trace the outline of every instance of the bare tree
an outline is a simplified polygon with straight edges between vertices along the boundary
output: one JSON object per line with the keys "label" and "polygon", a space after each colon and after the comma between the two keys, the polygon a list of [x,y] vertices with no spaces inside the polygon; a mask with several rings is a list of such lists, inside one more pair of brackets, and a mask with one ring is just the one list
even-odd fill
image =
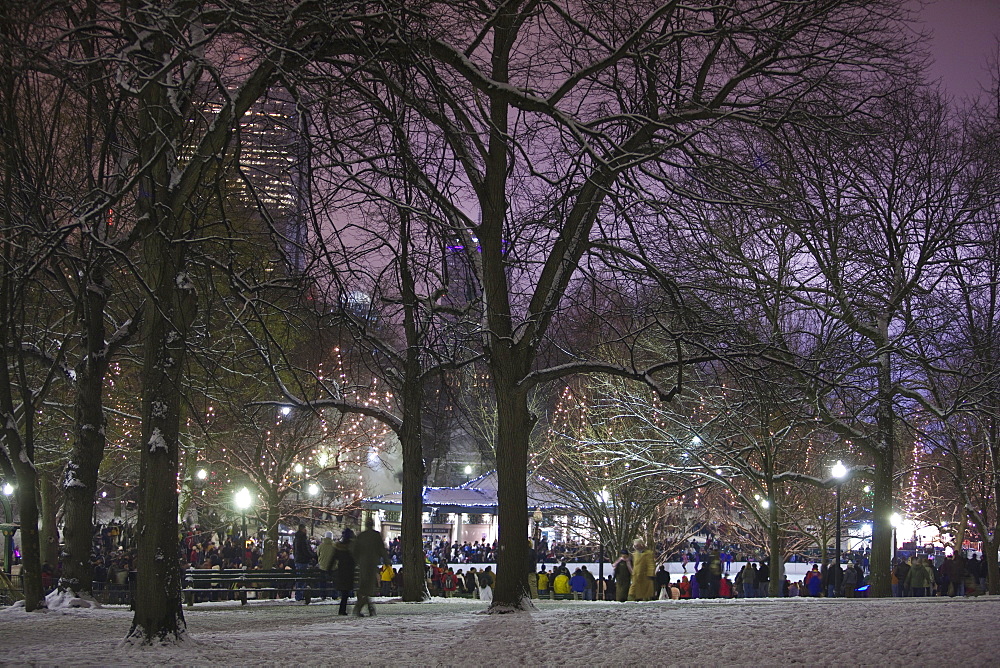
{"label": "bare tree", "polygon": [[[634,477],[631,470],[632,463],[628,457],[610,455],[615,446],[635,433],[635,425],[612,403],[598,393],[566,388],[554,410],[545,445],[531,456],[532,470],[554,485],[552,495],[561,500],[563,506],[586,520],[586,534],[596,536],[601,545],[627,548],[635,537],[644,537],[651,546],[656,518],[663,518],[666,512],[659,512],[666,499],[678,498],[700,486],[692,477],[679,476]],[[690,532],[680,538],[686,540]]]}
{"label": "bare tree", "polygon": [[609,10],[592,4],[527,1],[484,6],[461,2],[434,6],[434,14],[411,13],[407,26],[414,34],[405,46],[420,85],[396,87],[409,93],[406,101],[433,125],[449,161],[442,164],[455,183],[440,199],[467,198],[479,217],[456,232],[482,249],[476,264],[485,306],[485,343],[497,404],[498,426],[496,452],[500,485],[500,555],[497,589],[491,611],[521,610],[525,601],[527,501],[525,484],[530,436],[536,418],[529,412],[528,395],[534,386],[568,374],[596,369],[657,383],[658,376],[685,363],[680,359],[661,360],[650,367],[621,367],[598,360],[574,360],[544,369],[539,356],[553,322],[562,313],[565,292],[595,238],[629,236],[613,223],[624,202],[613,195],[632,175],[636,194],[646,191],[641,166],[657,158],[673,166],[686,161],[701,138],[728,124],[750,123],[775,126],[792,119],[804,121],[851,107],[852,82],[867,80],[869,87],[894,54],[894,3],[829,2],[792,5],[765,1],[741,3],[738,8],[654,2]]}
{"label": "bare tree", "polygon": [[[358,25],[351,20],[366,13],[348,2],[329,12],[311,1],[281,8],[257,2],[196,5],[184,2],[121,5],[119,15],[109,17],[123,35],[127,47],[111,55],[122,67],[119,83],[135,95],[138,121],[132,138],[137,164],[136,232],[141,248],[143,289],[147,296],[143,320],[142,405],[140,530],[135,614],[129,636],[142,644],[182,639],[185,630],[180,600],[180,572],[177,560],[177,500],[178,442],[186,352],[198,306],[190,254],[217,205],[228,162],[234,154],[234,130],[243,114],[283,75],[303,65],[315,52],[344,48],[337,38],[353,36]],[[196,113],[212,100],[218,105],[210,121]]]}

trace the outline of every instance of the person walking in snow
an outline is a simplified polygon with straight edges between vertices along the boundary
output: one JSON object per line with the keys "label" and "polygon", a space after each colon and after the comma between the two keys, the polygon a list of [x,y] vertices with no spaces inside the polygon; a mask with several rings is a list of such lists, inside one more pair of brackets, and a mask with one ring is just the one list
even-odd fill
{"label": "person walking in snow", "polygon": [[329,584],[331,583],[333,574],[332,570],[334,561],[335,545],[332,539],[334,533],[327,531],[317,550],[317,560],[321,575],[321,596],[325,599],[329,593]]}
{"label": "person walking in snow", "polygon": [[631,585],[632,569],[630,556],[628,550],[622,548],[620,557],[612,564],[615,582],[616,597],[618,601],[623,602],[628,601],[628,593]]}
{"label": "person walking in snow", "polygon": [[330,558],[330,569],[332,573],[332,582],[340,598],[339,615],[346,616],[347,612],[348,600],[354,588],[356,569],[356,563],[352,551],[352,543],[355,533],[349,528],[345,528],[342,533],[341,539],[333,544],[333,552]]}
{"label": "person walking in snow", "polygon": [[373,518],[369,517],[365,522],[365,530],[360,533],[354,541],[353,548],[353,554],[359,570],[357,597],[357,601],[354,608],[354,615],[359,617],[364,616],[363,612],[366,608],[369,616],[375,616],[375,608],[371,600],[378,585],[379,567],[383,564],[392,564],[381,533],[375,530]]}
{"label": "person walking in snow", "polygon": [[[293,546],[294,568],[297,574],[304,578],[305,572],[310,566],[314,556],[306,529],[305,524],[300,524],[293,538]],[[304,599],[304,590],[307,585],[304,579],[295,581],[295,600],[300,601]]]}
{"label": "person walking in snow", "polygon": [[663,599],[669,596],[670,574],[666,569],[664,564],[661,564],[655,575],[655,582],[654,599]]}
{"label": "person walking in snow", "polygon": [[655,567],[652,551],[647,548],[644,539],[638,538],[632,543],[635,550],[632,557],[632,578],[628,596],[629,601],[646,601],[651,599],[653,594],[654,571]]}

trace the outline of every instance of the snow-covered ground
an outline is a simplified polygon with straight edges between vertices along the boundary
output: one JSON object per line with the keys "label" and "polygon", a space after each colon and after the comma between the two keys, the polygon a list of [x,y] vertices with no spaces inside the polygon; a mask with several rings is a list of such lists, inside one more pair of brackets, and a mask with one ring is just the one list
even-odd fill
{"label": "snow-covered ground", "polygon": [[486,603],[468,599],[437,599],[425,604],[405,604],[397,600],[377,599],[377,616],[370,618],[338,617],[336,605],[328,601],[306,605],[289,601],[258,601],[242,607],[237,603],[204,603],[185,609],[190,641],[167,647],[136,648],[119,644],[130,626],[131,612],[119,606],[96,609],[61,609],[29,614],[18,608],[0,609],[0,666],[298,665],[389,666],[549,665],[762,666],[795,664],[836,665],[926,666],[943,663],[967,666],[997,666],[1000,658],[996,637],[1000,615],[1000,596],[962,599],[783,599],[658,601],[639,603],[540,601],[532,613],[485,616]]}

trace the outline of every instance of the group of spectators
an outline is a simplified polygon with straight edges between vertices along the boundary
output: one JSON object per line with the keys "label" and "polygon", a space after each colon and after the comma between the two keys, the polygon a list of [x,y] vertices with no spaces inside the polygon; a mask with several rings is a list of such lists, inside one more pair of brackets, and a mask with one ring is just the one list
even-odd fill
{"label": "group of spectators", "polygon": [[978,558],[976,552],[967,557],[963,550],[950,555],[918,556],[895,560],[892,576],[892,585],[893,595],[898,597],[915,596],[965,596],[986,592],[987,566],[984,560]]}
{"label": "group of spectators", "polygon": [[[134,526],[115,520],[108,523],[95,525],[94,529],[91,558],[93,573],[93,592],[95,597],[108,603],[127,603],[134,573],[135,545]],[[42,562],[41,575],[43,591],[47,594],[57,586],[62,573],[62,562],[57,559],[54,564],[48,561]]]}
{"label": "group of spectators", "polygon": [[[662,564],[654,574],[650,564],[658,549],[622,550],[608,577],[600,580],[584,566],[571,570],[567,564],[595,561],[601,546],[571,542],[550,544],[543,538],[534,544],[530,559],[542,567],[528,578],[532,596],[570,596],[584,600],[647,600],[653,598],[752,598],[770,595],[770,573],[767,559],[748,560],[731,581],[730,572],[733,561],[747,558],[739,546],[718,544],[710,533],[701,542],[694,538],[666,559],[682,563],[685,574],[675,582]],[[319,567],[321,541],[308,539],[308,554],[285,539],[280,542],[275,563],[264,566],[261,541],[192,528],[181,537],[179,557],[184,568],[293,570]],[[985,592],[986,564],[973,553],[970,557],[961,550],[952,555],[918,556],[893,559],[892,586],[893,596],[961,596]],[[444,596],[462,595],[482,597],[484,591],[491,593],[494,575],[491,567],[462,569],[451,565],[495,563],[497,542],[480,541],[459,543],[427,539],[424,544],[426,559],[425,576],[430,594]],[[127,604],[134,574],[135,537],[130,525],[117,521],[95,526],[92,559],[95,595],[109,603]],[[794,582],[784,577],[779,590],[781,596],[848,597],[863,595],[869,568],[868,552],[852,552],[842,567],[814,564],[803,579]],[[402,570],[385,564],[378,578],[379,594],[395,597],[402,591]],[[44,563],[41,571],[46,593],[56,587],[62,565]],[[402,544],[398,536],[389,542],[387,553],[393,564],[402,562]],[[641,557],[641,572],[636,573],[636,559]],[[544,564],[559,564],[549,571]]]}
{"label": "group of spectators", "polygon": [[[423,551],[428,562],[437,564],[442,562],[459,564],[480,563],[496,563],[497,542],[475,541],[471,545],[468,541],[461,543],[448,541],[443,539],[433,540],[425,537],[423,544]],[[389,542],[388,550],[394,563],[402,563],[402,542],[398,536]]]}

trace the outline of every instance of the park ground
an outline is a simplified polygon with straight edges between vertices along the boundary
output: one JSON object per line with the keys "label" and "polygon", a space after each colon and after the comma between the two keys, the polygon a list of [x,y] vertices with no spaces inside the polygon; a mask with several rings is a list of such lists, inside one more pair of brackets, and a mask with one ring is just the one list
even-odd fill
{"label": "park ground", "polygon": [[252,601],[244,607],[237,603],[203,603],[184,609],[190,640],[172,646],[139,648],[121,644],[133,617],[126,607],[110,606],[99,609],[59,609],[30,614],[15,608],[0,609],[0,666],[268,666],[309,665],[376,666],[562,665],[569,666],[776,666],[798,664],[833,666],[928,666],[933,665],[994,666],[999,665],[1000,596],[972,598],[822,599],[817,598],[630,602],[539,601],[531,613],[484,615],[487,603],[473,599],[433,599],[430,603],[410,604],[391,599],[377,599],[377,616],[370,618],[339,617],[334,602]]}

